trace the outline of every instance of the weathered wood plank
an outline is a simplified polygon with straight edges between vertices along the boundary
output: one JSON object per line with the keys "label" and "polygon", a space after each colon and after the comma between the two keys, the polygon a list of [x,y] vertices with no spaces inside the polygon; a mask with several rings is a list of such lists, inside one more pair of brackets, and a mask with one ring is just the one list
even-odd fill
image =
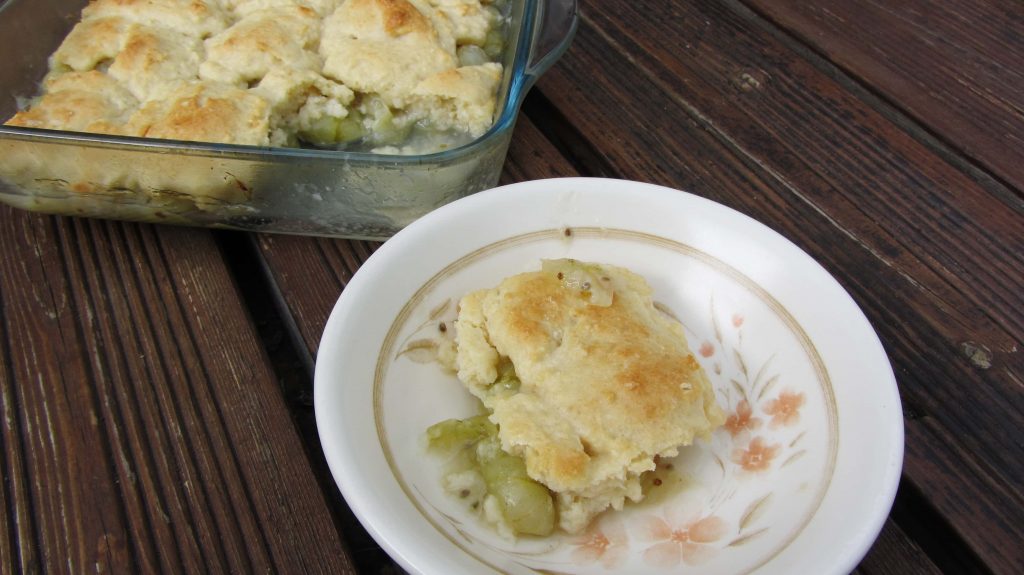
{"label": "weathered wood plank", "polygon": [[521,118],[518,122],[515,133],[501,177],[500,184],[504,185],[529,180],[580,176],[572,162],[544,136],[536,124],[536,119],[525,112],[531,107],[533,96],[528,94]]}
{"label": "weathered wood plank", "polygon": [[[1004,428],[1021,424],[1022,398],[1019,389],[1024,366],[1017,350],[1024,324],[1019,304],[1024,285],[1024,224],[1019,207],[962,174],[782,45],[749,18],[715,4],[679,3],[669,12],[650,2],[594,2],[584,6],[584,23],[568,56],[539,83],[539,89],[571,126],[592,143],[599,171],[688,189],[749,213],[795,241],[833,272],[866,311],[893,359],[906,406],[942,432],[940,437],[908,434],[907,472],[912,481],[942,490],[928,492],[973,548],[995,568],[1007,570],[1021,563],[1020,548],[1011,542],[1021,539],[1020,444]],[[991,352],[991,368],[972,362],[960,349],[968,341],[983,343]],[[929,458],[940,456],[951,464],[936,475]]]}
{"label": "weathered wood plank", "polygon": [[[1009,206],[997,200],[991,192],[954,169],[879,114],[768,35],[758,24],[715,3],[681,4],[677,16],[659,14],[654,3],[596,3],[589,13],[596,28],[616,48],[631,52],[645,75],[699,120],[702,113],[731,148],[756,160],[771,159],[762,165],[821,203],[826,215],[858,213],[863,219],[851,230],[870,237],[880,224],[893,231],[901,241],[879,246],[879,256],[896,267],[918,258],[943,279],[932,289],[953,290],[972,298],[977,305],[1012,330],[1024,330],[1024,320],[1018,312],[1019,294],[1011,288],[1024,280],[1024,219],[1020,219],[1024,204],[1018,200]],[[975,239],[969,244],[960,240],[966,235]]]}
{"label": "weathered wood plank", "polygon": [[889,519],[885,524],[876,542],[855,571],[864,575],[938,575],[942,572],[929,558],[906,534],[897,524]]}
{"label": "weathered wood plank", "polygon": [[0,206],[0,311],[3,323],[0,351],[4,458],[2,464],[7,506],[2,519],[3,571],[90,572],[351,572],[351,566],[253,328],[210,232],[33,215]]}
{"label": "weathered wood plank", "polygon": [[1024,22],[1024,3],[998,0],[981,2],[916,0],[895,3],[872,0],[857,2],[838,2],[823,0],[813,2],[745,0],[750,6],[879,93],[971,159],[1020,190],[1024,190],[1024,43],[1020,39]]}
{"label": "weathered wood plank", "polygon": [[310,362],[315,358],[322,332],[339,294],[359,267],[375,250],[379,243],[359,240],[348,240],[281,235],[263,234],[256,236],[257,244],[302,341],[304,348],[299,351],[307,354]]}

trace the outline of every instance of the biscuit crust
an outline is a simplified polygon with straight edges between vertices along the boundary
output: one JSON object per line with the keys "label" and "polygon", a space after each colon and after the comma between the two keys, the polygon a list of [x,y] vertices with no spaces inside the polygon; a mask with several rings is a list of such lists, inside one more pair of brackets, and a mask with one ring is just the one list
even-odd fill
{"label": "biscuit crust", "polygon": [[[380,152],[420,153],[483,134],[493,121],[502,65],[481,60],[481,44],[491,41],[500,24],[497,9],[480,0],[90,0],[78,22],[51,57],[49,78],[78,73],[100,74],[132,95],[129,110],[110,100],[107,86],[93,94],[85,84],[59,94],[45,91],[6,123],[11,125],[219,143],[285,146],[358,146]],[[232,105],[214,98],[210,104],[183,104],[182,91],[198,87],[206,94],[225,94],[234,89],[239,101]],[[419,147],[395,148],[416,129],[426,133]],[[269,121],[262,121],[262,108],[269,108]],[[253,134],[256,127],[266,127],[267,134]]]}
{"label": "biscuit crust", "polygon": [[108,76],[96,71],[83,72],[72,72],[49,78],[46,82],[47,92],[34,107],[16,114],[7,124],[34,128],[57,129],[112,134],[122,134],[125,118],[134,110],[138,103],[129,91]]}
{"label": "biscuit crust", "polygon": [[[545,270],[512,276],[494,288],[468,294],[461,302],[457,328],[459,378],[492,412],[504,449],[525,459],[529,476],[547,485],[558,497],[561,528],[578,533],[595,514],[609,507],[620,508],[626,499],[640,500],[639,474],[654,469],[656,456],[676,456],[678,448],[708,435],[725,420],[708,378],[688,347],[682,325],[654,308],[651,290],[643,278],[620,267],[565,261],[545,263]],[[498,364],[506,358],[511,361],[522,384],[514,394],[493,388]],[[594,289],[611,291],[611,303],[595,304]],[[582,269],[589,285],[567,282],[567,277]]]}
{"label": "biscuit crust", "polygon": [[132,129],[148,137],[164,139],[195,140],[223,143],[240,143],[254,145],[267,145],[269,138],[269,108],[265,100],[238,88],[216,83],[195,82],[183,86],[169,95],[168,99],[152,102],[142,108],[131,120]]}

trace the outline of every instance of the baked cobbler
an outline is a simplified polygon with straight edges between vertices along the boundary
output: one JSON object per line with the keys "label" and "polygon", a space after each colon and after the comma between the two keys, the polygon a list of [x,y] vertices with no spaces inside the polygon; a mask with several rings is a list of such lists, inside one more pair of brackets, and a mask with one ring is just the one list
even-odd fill
{"label": "baked cobbler", "polygon": [[[93,0],[83,10],[80,19],[50,59],[50,71],[37,98],[7,121],[7,125],[155,138],[265,146],[311,146],[399,153],[436,151],[480,136],[492,125],[501,75],[502,17],[497,0]],[[434,149],[426,150],[409,142],[428,142]]]}
{"label": "baked cobbler", "polygon": [[509,277],[493,288],[470,293],[461,299],[456,326],[454,365],[459,379],[482,404],[487,413],[469,420],[441,422],[427,431],[432,445],[451,452],[453,446],[477,466],[465,465],[447,477],[449,488],[471,498],[491,521],[510,531],[545,536],[557,526],[568,533],[580,533],[598,513],[644,498],[642,475],[655,469],[657,459],[672,457],[697,438],[705,438],[725,420],[707,376],[688,346],[682,325],[655,307],[650,287],[642,277],[620,267],[567,260],[544,261],[541,270]]}

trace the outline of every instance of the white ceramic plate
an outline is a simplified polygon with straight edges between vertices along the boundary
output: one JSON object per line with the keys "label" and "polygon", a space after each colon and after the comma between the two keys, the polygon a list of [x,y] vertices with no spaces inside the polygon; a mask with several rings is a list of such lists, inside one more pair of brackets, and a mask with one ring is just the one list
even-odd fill
{"label": "white ceramic plate", "polygon": [[[359,270],[337,302],[323,335],[315,375],[315,415],[328,464],[349,505],[382,547],[410,572],[443,574],[495,572],[520,573],[848,573],[869,549],[889,512],[901,471],[903,444],[901,405],[891,367],[877,337],[852,299],[817,262],[781,236],[738,212],[684,192],[627,181],[576,178],[526,182],[477,194],[432,212],[385,243]],[[646,277],[660,303],[683,322],[692,348],[710,375],[729,421],[707,441],[683,450],[654,500],[604,515],[584,535],[505,540],[442,488],[443,462],[424,451],[423,430],[444,418],[473,415],[474,404],[457,380],[432,361],[436,343],[449,336],[457,299],[470,290],[492,286],[508,275],[539,268],[541,258],[565,257],[622,265]]]}

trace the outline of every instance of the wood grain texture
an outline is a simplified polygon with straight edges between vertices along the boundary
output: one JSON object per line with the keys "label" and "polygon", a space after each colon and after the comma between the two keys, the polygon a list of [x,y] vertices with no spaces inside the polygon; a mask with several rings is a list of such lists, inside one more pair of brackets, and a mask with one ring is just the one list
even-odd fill
{"label": "wood grain texture", "polygon": [[358,269],[380,244],[366,241],[263,234],[257,237],[258,247],[286,307],[286,311],[298,332],[302,347],[300,352],[308,354],[310,364],[316,356],[321,335],[338,296]]}
{"label": "wood grain texture", "polygon": [[[1024,292],[1024,225],[1019,205],[965,176],[787,48],[762,28],[761,22],[716,3],[677,3],[667,12],[660,3],[595,1],[583,5],[584,20],[572,50],[537,86],[568,124],[594,146],[598,171],[688,189],[749,214],[791,238],[835,274],[867,313],[891,356],[909,414],[906,471],[950,520],[974,551],[997,570],[1010,571],[1021,564],[1022,509],[1020,437],[1003,431],[1023,425],[1021,384],[1024,362],[1017,350],[1024,329],[1019,294]],[[990,364],[974,362],[963,351],[966,342],[980,343],[991,352]]]}
{"label": "wood grain texture", "polygon": [[879,93],[941,137],[945,142],[1020,190],[1024,190],[1024,43],[1020,42],[1024,20],[1024,4],[1011,0],[996,0],[979,2],[924,0],[890,2],[863,0],[857,2],[815,1],[810,2],[745,0],[747,4]]}
{"label": "wood grain texture", "polygon": [[281,572],[344,573],[352,570],[255,333],[209,232],[32,215],[0,206],[0,308],[3,330],[0,342],[0,368],[5,513],[0,518],[0,569],[4,572]]}
{"label": "wood grain texture", "polygon": [[903,531],[897,524],[890,520],[885,523],[876,542],[857,568],[856,573],[864,575],[938,575],[942,572],[929,558]]}
{"label": "wood grain texture", "polygon": [[[527,96],[521,118],[518,123],[502,173],[500,183],[507,184],[530,180],[580,176],[570,159],[548,139],[537,126],[538,114],[531,113],[536,97],[532,94]],[[546,121],[548,118],[540,117],[540,121]]]}

